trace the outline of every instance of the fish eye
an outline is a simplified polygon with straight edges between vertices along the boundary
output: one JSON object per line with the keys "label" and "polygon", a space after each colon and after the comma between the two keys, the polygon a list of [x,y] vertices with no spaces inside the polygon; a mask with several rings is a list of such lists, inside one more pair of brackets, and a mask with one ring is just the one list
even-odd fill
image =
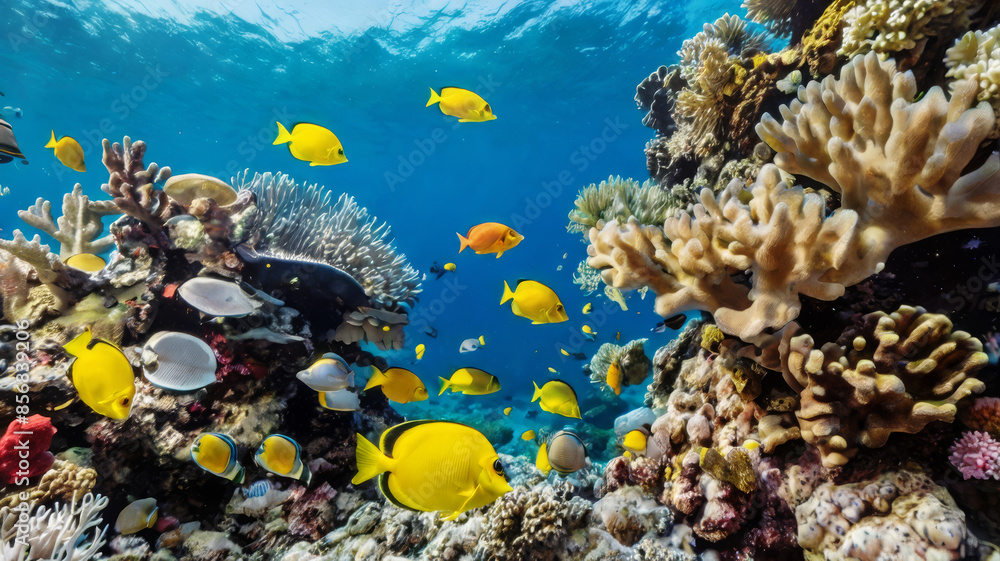
{"label": "fish eye", "polygon": [[487,103],[485,106],[485,112],[487,113],[491,113],[492,111],[490,105]]}
{"label": "fish eye", "polygon": [[130,400],[129,399],[128,397],[123,397],[120,402],[122,406],[124,406],[128,405]]}
{"label": "fish eye", "polygon": [[504,475],[504,469],[500,459],[498,459],[494,462],[493,466],[494,470],[500,475]]}
{"label": "fish eye", "polygon": [[342,149],[338,149],[338,155],[343,155],[344,153],[343,149],[341,148]]}

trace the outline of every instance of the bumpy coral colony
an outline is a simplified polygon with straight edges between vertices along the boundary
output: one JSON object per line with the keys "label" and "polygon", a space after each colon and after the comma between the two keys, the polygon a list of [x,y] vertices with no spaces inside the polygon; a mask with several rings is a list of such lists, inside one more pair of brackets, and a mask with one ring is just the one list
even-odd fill
{"label": "bumpy coral colony", "polygon": [[[0,243],[0,296],[7,325],[0,326],[0,385],[11,398],[0,401],[0,419],[9,426],[0,444],[0,559],[90,559],[112,550],[118,559],[608,559],[986,559],[1000,539],[1000,405],[993,361],[976,333],[995,347],[995,317],[938,307],[931,274],[911,256],[934,255],[942,267],[968,272],[980,265],[952,249],[958,230],[1000,227],[999,9],[990,3],[936,0],[868,1],[747,0],[748,17],[792,43],[778,53],[741,18],[727,14],[684,43],[675,64],[657,69],[639,84],[635,99],[656,136],[645,148],[651,180],[613,178],[582,189],[568,226],[590,244],[573,280],[592,293],[604,282],[608,297],[627,307],[621,291],[652,290],[661,317],[699,310],[674,340],[647,359],[643,340],[602,346],[585,368],[608,404],[624,386],[650,382],[644,404],[614,421],[614,431],[583,436],[621,454],[565,477],[548,473],[550,461],[499,455],[513,490],[452,520],[388,504],[368,486],[354,486],[356,433],[376,435],[402,420],[381,393],[359,393],[346,369],[337,388],[352,394],[349,409],[320,389],[324,415],[299,413],[317,408],[317,392],[289,380],[318,354],[335,353],[348,365],[387,367],[384,359],[361,349],[364,340],[383,350],[405,347],[404,330],[420,289],[417,273],[393,245],[388,229],[351,198],[277,174],[242,174],[231,183],[145,164],[143,141],[103,142],[109,201],[92,201],[78,184],[64,199],[59,219],[43,198],[18,216],[60,243],[58,251],[18,231]],[[78,354],[71,380],[66,344],[87,330],[105,346],[85,349],[150,372],[174,363],[151,352],[150,338],[164,332],[186,332],[216,358],[215,383],[185,394],[144,379],[104,390],[126,413],[124,422],[105,418],[76,398],[90,379]],[[286,478],[265,479],[239,463],[238,455],[277,433],[298,460]],[[153,515],[106,524],[108,505],[119,511],[143,496],[157,499]],[[74,257],[114,247],[108,264],[94,273],[67,264]],[[90,446],[60,449],[55,428]],[[106,236],[101,218],[119,215]],[[486,436],[511,440],[509,427]],[[188,381],[207,374],[179,369]]]}

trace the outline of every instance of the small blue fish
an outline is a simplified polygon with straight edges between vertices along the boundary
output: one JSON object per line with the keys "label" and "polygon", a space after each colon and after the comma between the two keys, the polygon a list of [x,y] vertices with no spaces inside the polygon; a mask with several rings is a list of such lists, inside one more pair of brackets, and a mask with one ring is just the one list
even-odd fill
{"label": "small blue fish", "polygon": [[242,489],[242,494],[246,499],[264,496],[269,491],[274,488],[272,483],[266,479],[261,479]]}

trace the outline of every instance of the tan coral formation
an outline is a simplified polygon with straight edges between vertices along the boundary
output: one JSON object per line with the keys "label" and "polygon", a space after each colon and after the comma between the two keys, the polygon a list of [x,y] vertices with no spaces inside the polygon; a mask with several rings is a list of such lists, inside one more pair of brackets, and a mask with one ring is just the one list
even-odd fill
{"label": "tan coral formation", "polygon": [[73,255],[84,253],[98,254],[113,246],[113,240],[111,236],[98,237],[103,230],[102,216],[122,214],[113,201],[91,201],[89,197],[83,194],[82,185],[77,183],[71,192],[64,195],[62,206],[62,216],[54,220],[51,211],[51,202],[39,197],[29,209],[18,211],[19,218],[28,224],[47,233],[60,243],[59,257],[65,259]]}
{"label": "tan coral formation", "polygon": [[974,393],[982,392],[986,384],[972,376],[989,361],[979,340],[962,331],[952,331],[952,324],[945,315],[927,313],[921,308],[903,306],[893,313],[876,312],[865,316],[863,326],[846,330],[837,343],[828,343],[817,349],[811,336],[804,334],[784,339],[781,344],[783,374],[787,382],[800,393],[800,406],[796,412],[803,439],[819,448],[824,467],[844,465],[862,446],[879,449],[893,432],[917,433],[932,421],[952,422],[956,415],[958,402]]}
{"label": "tan coral formation", "polygon": [[[740,200],[744,184],[735,180],[717,197],[705,189],[691,213],[683,212],[666,220],[663,228],[613,222],[589,231],[588,265],[601,269],[604,282],[619,289],[635,289],[648,284],[657,295],[655,312],[665,317],[690,309],[712,312],[722,330],[751,342],[767,329],[779,328],[799,315],[799,294],[827,301],[841,296],[846,288],[879,271],[892,249],[947,231],[1000,225],[1000,156],[995,152],[978,168],[962,174],[995,123],[992,110],[986,102],[970,109],[976,91],[968,86],[948,100],[937,86],[914,103],[917,86],[912,73],[898,73],[893,62],[880,62],[874,54],[856,58],[842,69],[840,76],[809,83],[789,107],[781,107],[782,124],[767,115],[756,131],[776,152],[775,165],[764,166],[748,190],[752,197],[747,204]],[[813,178],[841,194],[841,207],[827,216],[822,196],[785,185],[778,169]],[[752,289],[733,282],[731,274],[750,270]]]}
{"label": "tan coral formation", "polygon": [[947,76],[955,80],[949,85],[952,93],[964,87],[967,81],[977,84],[977,100],[991,102],[995,109],[1000,110],[1000,24],[985,31],[971,30],[956,40],[955,45],[947,50],[944,62],[948,68]]}
{"label": "tan coral formation", "polygon": [[915,49],[927,38],[944,34],[950,29],[967,29],[970,24],[970,13],[980,6],[980,0],[864,0],[848,11],[845,16],[846,25],[842,47],[837,53],[849,57],[874,51],[883,56],[900,51]]}
{"label": "tan coral formation", "polygon": [[14,492],[0,500],[0,507],[14,507],[23,502],[35,504],[46,504],[57,501],[67,503],[73,500],[74,494],[81,497],[92,490],[97,480],[97,472],[92,468],[80,466],[68,461],[56,459],[51,469],[44,474],[36,486],[27,491],[27,499],[22,501],[20,496],[23,491]]}

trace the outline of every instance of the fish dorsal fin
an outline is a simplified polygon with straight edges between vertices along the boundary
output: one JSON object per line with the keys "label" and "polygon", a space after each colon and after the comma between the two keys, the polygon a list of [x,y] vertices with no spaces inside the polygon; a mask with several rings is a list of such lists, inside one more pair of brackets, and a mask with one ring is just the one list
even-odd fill
{"label": "fish dorsal fin", "polygon": [[529,280],[530,279],[524,278],[518,278],[516,282],[516,285],[518,285]]}
{"label": "fish dorsal fin", "polygon": [[[389,428],[381,436],[379,446],[383,453],[392,458],[392,450],[397,439],[405,432],[419,425],[430,423],[450,423],[449,421],[421,420],[415,420],[402,423]],[[453,424],[461,424],[459,423],[451,423]]]}

